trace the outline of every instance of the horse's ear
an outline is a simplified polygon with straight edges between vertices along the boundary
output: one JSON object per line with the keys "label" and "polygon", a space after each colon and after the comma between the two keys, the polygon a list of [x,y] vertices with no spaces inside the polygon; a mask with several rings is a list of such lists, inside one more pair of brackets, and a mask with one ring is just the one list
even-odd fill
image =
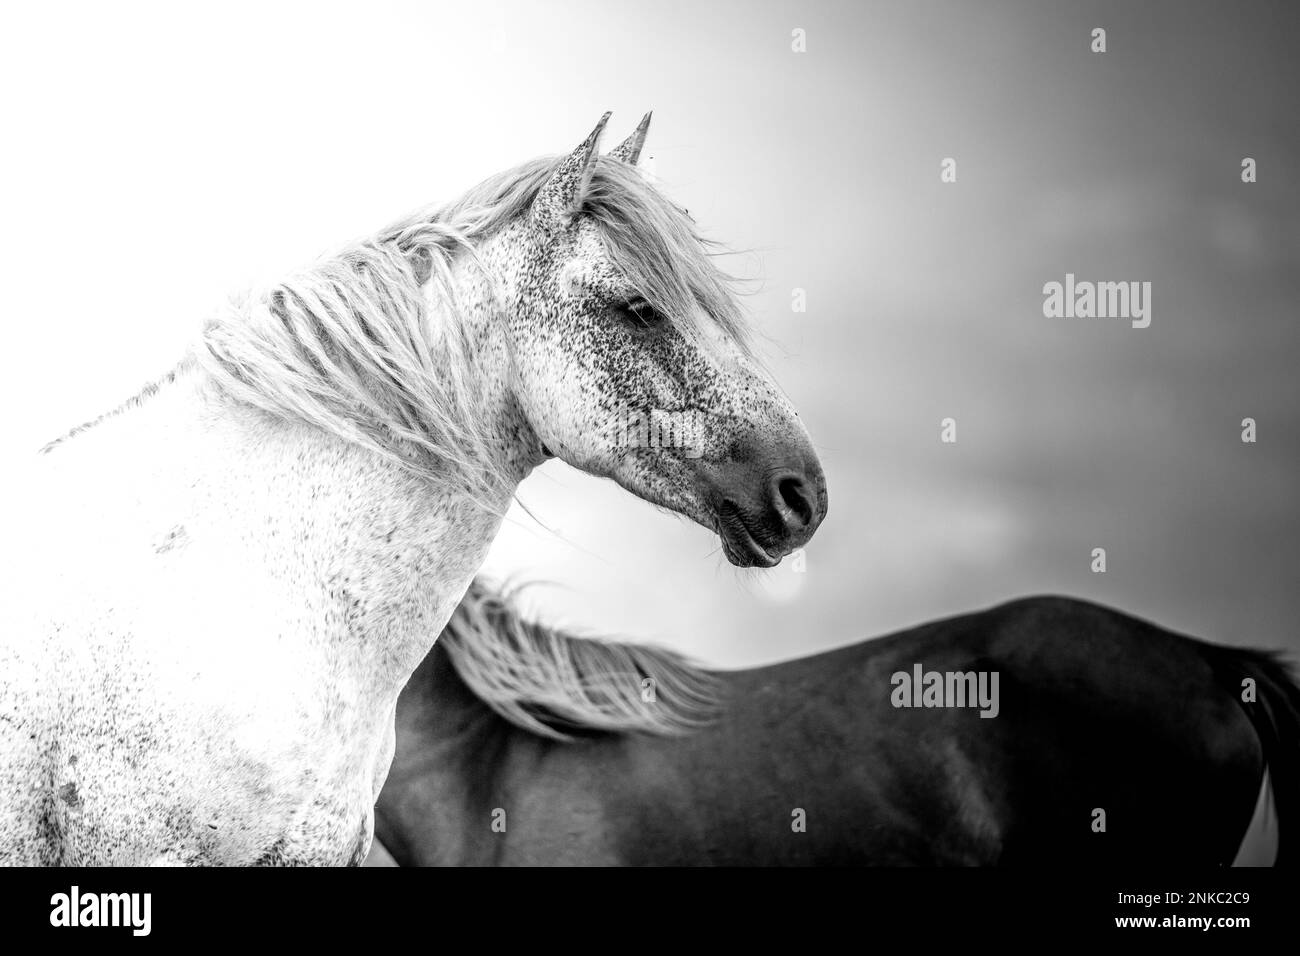
{"label": "horse's ear", "polygon": [[601,135],[611,114],[606,112],[588,137],[568,156],[563,160],[540,190],[533,204],[531,212],[534,220],[545,227],[563,227],[581,207],[599,154],[597,149]]}
{"label": "horse's ear", "polygon": [[643,118],[633,133],[617,147],[608,154],[612,158],[620,160],[632,166],[636,166],[647,136],[649,126],[653,112],[648,112]]}

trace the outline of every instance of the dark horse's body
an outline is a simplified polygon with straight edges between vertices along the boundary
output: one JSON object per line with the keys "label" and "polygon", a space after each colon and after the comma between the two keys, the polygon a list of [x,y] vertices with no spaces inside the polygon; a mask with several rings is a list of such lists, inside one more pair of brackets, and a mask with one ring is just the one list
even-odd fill
{"label": "dark horse's body", "polygon": [[[714,725],[682,738],[597,733],[569,743],[546,740],[499,718],[468,689],[438,645],[416,673],[398,704],[397,754],[376,811],[376,835],[400,864],[978,864],[1231,864],[1252,815],[1267,762],[1284,838],[1300,831],[1300,691],[1274,655],[1191,640],[1117,612],[1076,600],[1037,597],[926,625],[808,658],[723,675],[724,714]],[[990,720],[970,708],[895,708],[890,676],[918,664],[928,671],[998,671],[1000,712]],[[1245,678],[1255,681],[1257,702],[1242,701]],[[506,832],[493,830],[494,811],[502,810]]]}

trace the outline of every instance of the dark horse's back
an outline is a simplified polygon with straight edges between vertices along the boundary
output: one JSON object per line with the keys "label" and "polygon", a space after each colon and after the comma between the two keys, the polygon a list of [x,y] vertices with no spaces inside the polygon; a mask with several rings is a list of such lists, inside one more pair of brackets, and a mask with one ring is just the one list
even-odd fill
{"label": "dark horse's back", "polygon": [[[1283,826],[1296,826],[1300,693],[1274,656],[1188,639],[1118,612],[1077,600],[1034,597],[776,666],[728,673],[725,717],[689,738],[607,737],[545,748],[545,758],[529,767],[530,810],[519,823],[537,835],[515,834],[520,861],[573,860],[576,847],[592,861],[640,864],[990,864],[1231,863],[1254,811],[1267,755]],[[907,699],[894,674],[914,675],[920,672],[998,674],[996,716],[980,717],[980,706],[894,706]]]}
{"label": "dark horse's back", "polygon": [[[1300,690],[1273,654],[1208,644],[1087,602],[1050,597],[1026,599],[779,665],[722,674],[723,715],[706,729],[681,737],[594,733],[573,742],[546,740],[495,715],[462,681],[439,644],[429,656],[399,703],[397,755],[375,815],[377,835],[403,865],[443,863],[1078,865],[1125,863],[1219,865],[1232,863],[1255,808],[1266,763],[1284,840],[1300,829]],[[925,674],[967,675],[976,700],[924,694]]]}

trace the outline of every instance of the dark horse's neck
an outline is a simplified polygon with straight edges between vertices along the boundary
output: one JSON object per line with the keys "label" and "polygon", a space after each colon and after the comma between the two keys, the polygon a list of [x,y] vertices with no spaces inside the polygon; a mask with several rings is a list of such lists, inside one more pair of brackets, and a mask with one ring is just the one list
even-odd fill
{"label": "dark horse's neck", "polygon": [[[401,695],[396,722],[396,747],[392,767],[376,807],[375,835],[399,865],[493,865],[505,862],[554,862],[571,853],[577,862],[619,862],[606,845],[599,822],[619,796],[609,781],[691,754],[690,738],[670,738],[563,727],[569,741],[552,740],[517,726],[492,710],[462,679],[441,641],[421,663]],[[590,827],[586,837],[576,834],[572,822],[576,815]]]}
{"label": "dark horse's neck", "polygon": [[402,695],[397,714],[397,743],[392,766],[376,809],[376,836],[400,865],[493,863],[492,819],[481,820],[481,826],[467,825],[485,804],[490,806],[507,764],[506,755],[520,734],[466,686],[441,645],[437,643],[414,673]]}

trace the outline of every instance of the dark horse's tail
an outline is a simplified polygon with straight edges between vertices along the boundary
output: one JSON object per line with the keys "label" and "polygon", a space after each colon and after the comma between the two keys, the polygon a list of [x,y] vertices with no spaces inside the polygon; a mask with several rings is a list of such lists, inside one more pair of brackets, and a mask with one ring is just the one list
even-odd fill
{"label": "dark horse's tail", "polygon": [[[1278,851],[1275,865],[1290,864],[1300,842],[1300,758],[1300,688],[1293,670],[1278,652],[1231,648],[1214,646],[1216,652],[1212,663],[1226,686],[1231,690],[1253,725],[1261,743],[1270,778],[1279,825]],[[1246,677],[1254,681],[1253,702],[1247,692]]]}

